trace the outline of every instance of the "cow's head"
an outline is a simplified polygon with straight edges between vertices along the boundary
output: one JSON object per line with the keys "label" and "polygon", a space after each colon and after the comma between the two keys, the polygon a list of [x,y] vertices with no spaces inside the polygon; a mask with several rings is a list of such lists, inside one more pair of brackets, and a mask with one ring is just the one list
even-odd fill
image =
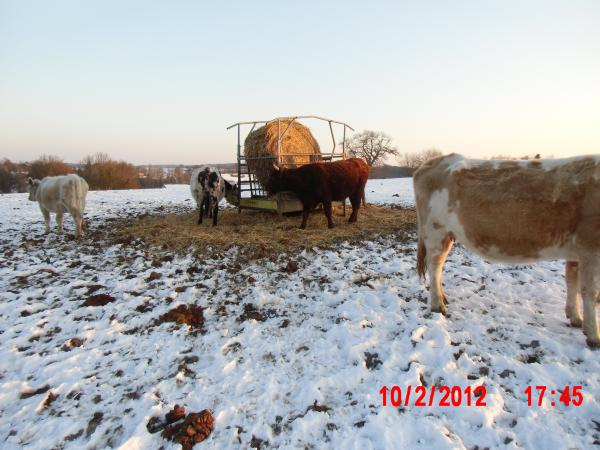
{"label": "cow's head", "polygon": [[286,189],[283,182],[284,176],[286,169],[273,164],[271,173],[268,181],[266,185],[265,184],[265,189],[271,194],[279,192]]}
{"label": "cow's head", "polygon": [[225,186],[225,197],[228,203],[232,204],[237,206],[239,202],[238,201],[239,189],[237,184],[233,184],[223,179]]}
{"label": "cow's head", "polygon": [[30,177],[28,179],[28,191],[29,195],[28,199],[31,201],[36,201],[36,193],[40,183],[40,180],[36,179],[35,180]]}

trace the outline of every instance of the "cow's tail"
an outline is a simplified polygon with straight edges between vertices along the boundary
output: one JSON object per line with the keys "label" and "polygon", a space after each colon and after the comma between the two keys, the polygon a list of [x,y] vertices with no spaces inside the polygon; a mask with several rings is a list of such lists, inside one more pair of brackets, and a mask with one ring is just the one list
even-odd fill
{"label": "cow's tail", "polygon": [[418,241],[417,256],[417,272],[421,280],[425,279],[426,268],[427,270],[426,257],[426,249],[425,244],[423,238],[419,235]]}
{"label": "cow's tail", "polygon": [[[425,220],[419,212],[419,200],[416,195],[416,205],[417,227],[418,240],[417,253],[417,272],[420,280],[424,280],[427,268],[427,264],[426,260],[427,252],[424,240],[423,220]],[[416,192],[416,185],[415,190]]]}

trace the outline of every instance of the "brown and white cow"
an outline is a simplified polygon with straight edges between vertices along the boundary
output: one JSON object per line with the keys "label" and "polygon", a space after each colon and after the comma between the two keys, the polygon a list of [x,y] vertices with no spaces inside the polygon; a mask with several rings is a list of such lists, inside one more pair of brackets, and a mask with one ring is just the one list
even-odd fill
{"label": "brown and white cow", "polygon": [[[422,278],[428,272],[430,279],[431,311],[446,313],[445,298],[442,288],[441,277],[443,264],[454,242],[460,242],[468,249],[492,261],[515,263],[560,259],[566,260],[566,279],[567,291],[566,314],[572,325],[578,327],[582,325],[589,347],[600,347],[600,338],[596,314],[596,302],[600,288],[600,156],[584,156],[564,159],[520,161],[494,160],[469,160],[455,153],[428,161],[415,172],[414,178],[418,223],[418,273]],[[583,299],[583,322],[578,301],[579,292]]]}
{"label": "brown and white cow", "polygon": [[56,219],[59,234],[63,232],[63,215],[66,211],[71,214],[76,226],[76,238],[81,237],[83,226],[83,214],[85,207],[86,196],[89,188],[87,182],[75,173],[61,176],[52,176],[46,177],[41,180],[29,178],[28,181],[29,201],[37,201],[45,220],[46,232],[49,233],[50,229],[50,212],[56,213]]}

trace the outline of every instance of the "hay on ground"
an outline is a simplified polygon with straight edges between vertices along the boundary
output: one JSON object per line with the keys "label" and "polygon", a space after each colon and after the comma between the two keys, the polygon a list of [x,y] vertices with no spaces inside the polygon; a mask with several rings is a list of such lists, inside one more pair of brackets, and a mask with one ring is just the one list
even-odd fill
{"label": "hay on ground", "polygon": [[192,251],[198,254],[214,255],[236,245],[249,258],[259,258],[281,253],[289,253],[315,247],[330,248],[344,241],[353,242],[372,239],[379,235],[398,233],[404,236],[415,230],[416,214],[413,209],[397,209],[372,205],[367,208],[360,208],[357,223],[351,225],[347,222],[351,209],[347,208],[346,216],[342,217],[342,206],[334,206],[334,218],[335,228],[328,230],[326,219],[322,211],[315,211],[309,218],[307,229],[299,230],[301,219],[300,215],[284,216],[262,211],[244,210],[240,215],[236,209],[227,209],[219,213],[219,224],[215,228],[210,224],[197,225],[196,212],[140,217],[125,221],[117,226],[113,227],[112,238],[118,242],[139,238],[147,244],[153,245],[162,250],[183,253]]}
{"label": "hay on ground", "polygon": [[[290,168],[321,160],[320,146],[308,128],[296,121],[292,122],[281,120],[279,124],[280,133],[283,134],[280,151],[281,157],[280,163],[284,166]],[[244,144],[244,153],[247,158],[255,158],[274,157],[271,159],[247,160],[249,171],[255,174],[256,178],[261,185],[265,187],[271,172],[273,163],[277,163],[278,121],[272,121],[250,133],[247,137]]]}

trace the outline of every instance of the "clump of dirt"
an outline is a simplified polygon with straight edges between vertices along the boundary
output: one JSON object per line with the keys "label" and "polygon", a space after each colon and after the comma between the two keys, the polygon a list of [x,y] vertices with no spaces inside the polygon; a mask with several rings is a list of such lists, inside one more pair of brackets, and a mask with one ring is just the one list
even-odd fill
{"label": "clump of dirt", "polygon": [[96,430],[98,426],[99,426],[103,419],[104,415],[102,412],[95,412],[92,417],[89,421],[86,430],[86,437],[90,437]]}
{"label": "clump of dirt", "polygon": [[367,369],[372,370],[374,370],[378,368],[382,363],[381,359],[379,357],[378,353],[374,352],[375,353],[366,352],[364,353],[365,357],[365,362]]}
{"label": "clump of dirt", "polygon": [[243,305],[244,309],[243,313],[237,318],[237,322],[241,322],[253,319],[260,322],[263,322],[269,318],[277,315],[275,309],[268,309],[262,311],[258,309],[252,304],[248,303]]}
{"label": "clump of dirt", "polygon": [[185,414],[185,408],[176,404],[173,409],[166,414],[164,421],[157,417],[152,417],[147,424],[147,428],[150,433],[155,433],[163,429],[161,436],[166,439],[180,444],[183,450],[191,450],[196,443],[200,443],[210,435],[214,428],[214,419],[211,411],[206,409],[196,413]]}
{"label": "clump of dirt", "polygon": [[121,236],[119,236],[116,240],[115,238],[115,243],[125,245],[129,245],[136,239],[130,234],[126,234]]}
{"label": "clump of dirt", "polygon": [[326,405],[318,405],[316,399],[313,404],[308,407],[307,406],[306,412],[310,411],[321,412],[327,412],[331,411],[331,408]]}
{"label": "clump of dirt", "polygon": [[163,257],[157,258],[152,261],[151,265],[156,268],[161,267],[163,263],[170,262],[172,262],[174,258],[173,255],[164,255]]}
{"label": "clump of dirt", "polygon": [[295,261],[290,260],[285,267],[282,268],[282,271],[287,273],[290,274],[295,272],[299,269],[298,265],[299,264]]}
{"label": "clump of dirt", "polygon": [[189,267],[188,268],[186,271],[188,274],[188,275],[192,276],[196,273],[200,273],[202,271],[196,266],[193,265]]}
{"label": "clump of dirt", "polygon": [[87,300],[82,303],[82,306],[104,306],[107,304],[116,301],[115,297],[111,296],[107,294],[96,294],[88,297]]}
{"label": "clump of dirt", "polygon": [[142,304],[138,305],[135,309],[136,311],[141,313],[145,313],[154,309],[155,305],[148,301],[144,301]]}
{"label": "clump of dirt", "polygon": [[38,395],[46,392],[50,389],[50,385],[45,385],[45,386],[35,389],[26,390],[22,391],[20,395],[20,399],[26,399],[36,395]]}
{"label": "clump of dirt", "polygon": [[87,286],[88,292],[87,290],[87,295],[90,295],[99,290],[104,288],[104,286],[97,284],[93,285]]}
{"label": "clump of dirt", "polygon": [[149,282],[160,279],[162,276],[161,274],[155,271],[152,271],[148,277],[146,279],[147,282]]}
{"label": "clump of dirt", "polygon": [[160,316],[154,324],[159,325],[165,322],[173,322],[179,324],[186,324],[195,331],[202,331],[204,324],[203,310],[202,307],[195,305],[179,305],[179,306]]}
{"label": "clump of dirt", "polygon": [[259,450],[264,446],[268,446],[268,441],[266,441],[253,435],[251,440],[250,443],[250,448],[251,448]]}
{"label": "clump of dirt", "polygon": [[167,424],[171,424],[185,417],[185,407],[176,404],[173,409],[166,414],[165,417]]}
{"label": "clump of dirt", "polygon": [[51,391],[49,391],[44,400],[40,408],[40,412],[46,409],[58,398],[58,394],[55,394]]}
{"label": "clump of dirt", "polygon": [[81,338],[75,337],[76,338],[72,338],[65,342],[65,343],[62,347],[63,352],[64,351],[69,351],[73,349],[74,348],[79,347],[83,345],[83,341]]}

